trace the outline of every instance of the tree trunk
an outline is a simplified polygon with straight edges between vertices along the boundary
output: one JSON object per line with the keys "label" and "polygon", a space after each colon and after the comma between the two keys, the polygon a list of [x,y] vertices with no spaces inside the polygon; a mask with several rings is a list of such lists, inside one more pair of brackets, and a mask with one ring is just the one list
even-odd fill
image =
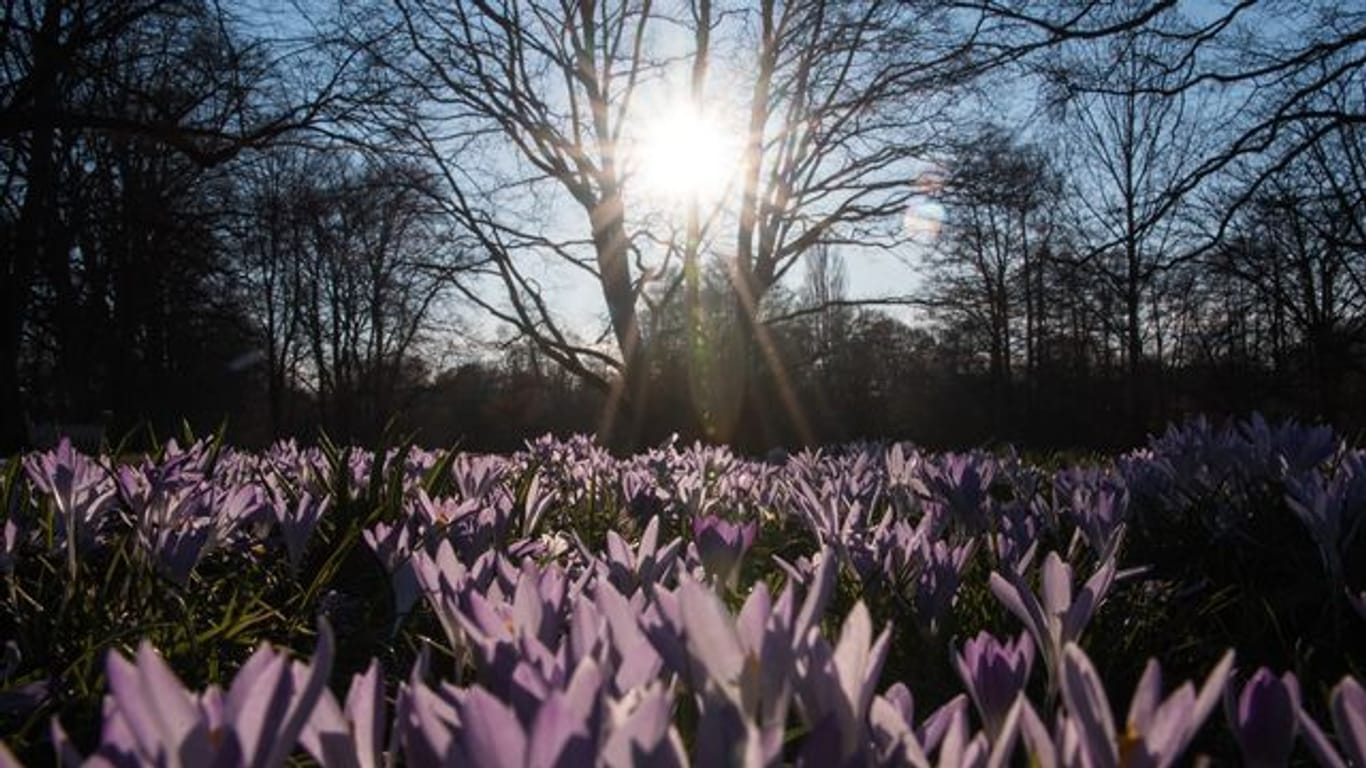
{"label": "tree trunk", "polygon": [[637,316],[635,288],[631,280],[627,237],[623,216],[624,206],[620,189],[613,184],[604,184],[603,196],[591,215],[593,239],[603,296],[608,309],[612,330],[622,356],[623,368],[615,390],[609,394],[608,412],[604,415],[603,436],[614,449],[628,451],[637,448],[645,419],[648,373]]}
{"label": "tree trunk", "polygon": [[50,238],[54,214],[56,118],[60,104],[57,89],[60,60],[60,3],[47,3],[32,49],[33,110],[29,148],[29,167],[12,251],[4,257],[0,295],[0,399],[0,449],[12,450],[25,444],[24,417],[27,413],[24,394],[20,387],[19,366],[22,336],[27,317],[29,295],[35,268],[45,260],[44,248]]}

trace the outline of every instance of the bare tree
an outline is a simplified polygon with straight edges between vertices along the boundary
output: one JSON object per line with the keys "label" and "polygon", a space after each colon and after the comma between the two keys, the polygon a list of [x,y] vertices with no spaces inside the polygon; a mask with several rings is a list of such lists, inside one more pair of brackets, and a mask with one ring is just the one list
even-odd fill
{"label": "bare tree", "polygon": [[417,350],[444,282],[425,266],[435,262],[457,263],[460,256],[443,253],[449,247],[431,202],[430,180],[420,169],[387,163],[353,165],[344,157],[314,167],[314,182],[303,190],[304,198],[296,202],[307,228],[302,251],[292,255],[293,295],[307,355],[301,370],[303,382],[316,394],[323,423],[337,434],[374,439],[399,404],[396,399],[407,385]]}
{"label": "bare tree", "polygon": [[[1009,410],[1016,358],[1023,357],[1026,376],[1033,373],[1041,345],[1039,341],[1044,320],[1044,269],[1051,224],[1049,218],[1058,196],[1059,181],[1039,148],[1017,140],[999,126],[987,125],[963,139],[949,163],[941,197],[949,214],[940,245],[927,253],[929,295],[925,298],[939,317],[983,338],[996,408],[1002,417]],[[1023,341],[1023,356],[1017,351]]]}
{"label": "bare tree", "polygon": [[311,162],[308,153],[280,149],[240,165],[238,182],[234,187],[235,215],[228,225],[229,238],[237,264],[237,280],[265,360],[268,428],[272,437],[282,436],[292,415],[287,408],[287,395],[301,380],[301,366],[304,356],[305,267],[311,233],[308,206],[312,188],[319,183],[317,157]]}
{"label": "bare tree", "polygon": [[[1218,132],[1203,93],[1182,89],[1169,94],[1156,92],[1163,83],[1175,83],[1191,76],[1190,65],[1173,71],[1163,62],[1173,45],[1147,29],[1126,31],[1097,40],[1075,43],[1063,50],[1055,84],[1086,81],[1088,89],[1067,94],[1059,109],[1067,120],[1061,136],[1069,150],[1077,220],[1088,246],[1077,265],[1106,282],[1120,300],[1129,415],[1136,425],[1140,419],[1138,397],[1144,386],[1141,372],[1150,341],[1160,335],[1161,315],[1144,311],[1157,303],[1155,293],[1169,272],[1193,258],[1203,243],[1182,228],[1182,217],[1192,206],[1191,172],[1212,152]],[[1191,26],[1170,15],[1154,27],[1179,36]]]}
{"label": "bare tree", "polygon": [[38,335],[32,325],[33,298],[46,292],[70,294],[76,285],[67,267],[79,234],[70,195],[88,166],[88,153],[103,142],[152,149],[202,168],[220,165],[247,148],[261,146],[286,133],[319,120],[337,93],[345,64],[314,69],[331,74],[305,88],[289,88],[284,72],[298,58],[273,51],[263,41],[249,37],[222,6],[198,0],[102,0],[74,3],[57,0],[18,0],[5,4],[3,32],[0,36],[0,160],[4,165],[4,246],[0,248],[0,400],[10,405],[0,411],[0,445],[19,445],[25,401],[21,391],[18,365],[35,347],[25,340],[48,333],[69,367],[79,365],[80,324],[75,303],[53,305],[51,326]]}
{"label": "bare tree", "polygon": [[1366,172],[1362,151],[1366,144],[1358,130],[1344,125],[1330,140],[1318,142],[1309,154],[1264,182],[1260,193],[1245,206],[1234,224],[1236,237],[1216,251],[1210,260],[1213,274],[1242,283],[1253,290],[1260,313],[1269,314],[1272,349],[1256,355],[1283,366],[1293,350],[1299,350],[1296,368],[1308,373],[1317,411],[1329,417],[1336,416],[1341,405],[1341,390],[1347,374],[1355,367],[1360,345],[1366,341],[1366,250],[1360,236],[1366,223],[1366,203],[1359,181]]}
{"label": "bare tree", "polygon": [[[526,0],[461,4],[396,0],[372,15],[361,45],[415,96],[390,110],[404,139],[415,143],[447,175],[449,211],[489,259],[482,283],[461,282],[466,298],[535,342],[557,363],[629,401],[644,396],[639,313],[651,282],[672,274],[685,283],[682,300],[695,307],[699,299],[699,265],[706,259],[723,259],[730,273],[739,335],[730,347],[738,365],[716,365],[737,378],[717,400],[764,402],[772,398],[743,393],[754,353],[769,367],[781,364],[765,350],[762,299],[813,246],[857,242],[868,247],[892,247],[901,240],[900,221],[947,97],[944,90],[964,71],[966,46],[932,4],[867,0],[856,3],[801,2],[748,4],[623,2],[547,3]],[[681,227],[668,237],[633,177],[639,140],[650,116],[641,113],[645,93],[665,94],[676,68],[686,70],[686,100],[732,117],[742,138],[738,169],[726,200],[712,207],[690,200]],[[602,298],[614,347],[607,349],[577,336],[535,272],[549,258],[588,278]],[[699,337],[694,327],[692,344],[701,362],[726,345]],[[671,59],[667,39],[691,42],[691,48]],[[669,268],[681,256],[683,271]]]}

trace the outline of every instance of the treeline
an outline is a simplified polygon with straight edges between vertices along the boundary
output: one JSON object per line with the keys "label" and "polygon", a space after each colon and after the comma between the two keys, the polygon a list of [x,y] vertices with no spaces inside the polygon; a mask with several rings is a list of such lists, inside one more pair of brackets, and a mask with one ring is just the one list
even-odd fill
{"label": "treeline", "polygon": [[[503,450],[544,431],[592,431],[623,450],[679,435],[753,450],[886,436],[950,447],[999,440],[1058,447],[1127,445],[1183,414],[1262,411],[1361,427],[1366,297],[1366,116],[1362,18],[1348,3],[1320,2],[1302,11],[1142,2],[1041,7],[1036,17],[993,3],[675,3],[538,4],[352,3],[327,16],[228,8],[205,0],[24,0],[5,4],[0,73],[0,450],[46,441],[57,427],[110,436],[228,423],[234,440],[249,444],[322,432],[353,441],[414,432],[424,442]],[[648,114],[631,88],[675,78],[693,103],[744,116],[745,149],[723,204],[650,205],[625,159]],[[852,294],[847,273],[869,247],[901,256],[905,277],[874,299]],[[585,327],[566,312],[565,273],[586,281],[602,327]],[[662,38],[685,53],[653,55]]]}

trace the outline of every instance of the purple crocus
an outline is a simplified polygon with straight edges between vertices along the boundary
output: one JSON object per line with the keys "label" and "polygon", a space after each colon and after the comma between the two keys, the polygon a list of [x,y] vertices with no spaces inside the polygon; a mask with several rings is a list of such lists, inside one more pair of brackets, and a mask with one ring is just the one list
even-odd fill
{"label": "purple crocus", "polygon": [[1338,738],[1351,763],[1357,766],[1366,766],[1366,691],[1360,683],[1351,677],[1346,677],[1335,688],[1331,700],[1332,711]]}
{"label": "purple crocus", "polygon": [[916,605],[920,622],[929,630],[936,631],[954,603],[960,584],[962,573],[975,551],[977,539],[973,539],[954,548],[942,539],[931,542],[923,537],[917,540],[917,549],[923,565],[917,574],[916,585]]}
{"label": "purple crocus", "polygon": [[[1020,697],[1010,706],[1002,725],[1001,735],[993,743],[984,732],[973,733],[969,727],[967,697],[959,695],[935,711],[918,726],[914,725],[914,706],[910,691],[901,683],[893,685],[883,696],[874,697],[869,713],[869,722],[876,765],[908,765],[917,768],[929,768],[934,764],[942,766],[1007,766],[1023,729],[1020,724],[1029,722],[1042,734],[1048,748],[1040,750],[1029,748],[1038,766],[1052,766],[1057,764],[1051,741],[1037,716],[1024,698]],[[928,756],[938,753],[936,763],[931,763]]]}
{"label": "purple crocus", "polygon": [[711,514],[693,518],[694,543],[704,568],[716,581],[733,587],[738,577],[741,558],[753,544],[757,531],[757,521],[741,524],[733,523]]}
{"label": "purple crocus", "polygon": [[314,707],[310,718],[300,736],[300,745],[325,768],[373,768],[392,763],[386,756],[386,707],[382,674],[378,661],[372,660],[365,673],[354,676],[343,707],[339,705],[330,692],[325,690]]}
{"label": "purple crocus", "polygon": [[660,519],[655,515],[647,524],[634,551],[617,532],[609,530],[606,535],[606,558],[598,557],[602,570],[600,577],[611,582],[625,596],[635,592],[638,587],[647,590],[653,589],[655,583],[666,578],[673,569],[682,540],[675,538],[659,547],[659,537]]}
{"label": "purple crocus", "polygon": [[1234,705],[1231,690],[1226,697],[1226,710],[1245,763],[1249,766],[1280,766],[1288,763],[1296,735],[1297,714],[1300,709],[1300,694],[1298,682],[1293,673],[1287,672],[1279,678],[1263,666],[1257,670],[1243,687]]}
{"label": "purple crocus", "polygon": [[272,501],[272,507],[283,537],[291,570],[297,572],[300,566],[308,540],[331,503],[331,497],[315,498],[305,491],[297,501],[277,493]]}
{"label": "purple crocus", "polygon": [[1103,768],[1162,768],[1173,764],[1189,744],[1219,699],[1232,668],[1233,652],[1228,651],[1207,677],[1198,694],[1188,681],[1165,699],[1161,699],[1161,673],[1157,660],[1150,660],[1134,692],[1124,730],[1118,733],[1103,684],[1086,654],[1073,642],[1064,647],[1060,678],[1062,695],[1067,709],[1062,752],[1080,751],[1081,764]]}
{"label": "purple crocus", "polygon": [[1127,518],[1130,493],[1121,475],[1116,472],[1085,468],[1073,468],[1058,472],[1054,486],[1055,509],[1060,513],[1066,514],[1074,520],[1079,534],[1099,557],[1105,557],[1113,539]]}
{"label": "purple crocus", "polygon": [[641,626],[668,667],[683,677],[697,698],[701,715],[696,752],[698,762],[738,758],[766,765],[781,755],[790,704],[795,693],[801,700],[803,717],[809,727],[847,712],[853,724],[862,723],[867,707],[862,691],[886,652],[886,634],[870,647],[866,611],[847,622],[838,647],[832,651],[819,633],[819,621],[833,589],[838,561],[827,547],[816,559],[802,604],[798,608],[794,578],[774,600],[763,581],[755,585],[737,616],[731,615],[715,591],[683,574],[676,592],[657,588],[654,601],[642,614]]}
{"label": "purple crocus", "polygon": [[1339,768],[1350,766],[1366,766],[1366,689],[1354,678],[1346,676],[1334,687],[1330,699],[1330,707],[1341,754],[1333,746],[1329,739],[1302,708],[1299,712],[1299,724],[1303,730],[1306,742],[1321,765]]}
{"label": "purple crocus", "polygon": [[660,681],[633,691],[625,698],[608,704],[609,733],[604,739],[599,756],[601,763],[612,768],[645,764],[671,768],[685,766],[687,762],[680,737],[672,724],[673,700],[669,691]]}
{"label": "purple crocus", "polygon": [[1049,553],[1042,566],[1042,588],[1039,596],[1035,596],[1019,573],[1007,568],[1006,577],[995,571],[990,575],[990,588],[997,598],[1022,621],[1042,652],[1050,674],[1050,688],[1055,687],[1064,647],[1068,644],[1077,641],[1115,579],[1116,569],[1113,547],[1110,554],[1085,584],[1080,593],[1074,596],[1072,584],[1072,569],[1054,552]]}
{"label": "purple crocus", "polygon": [[638,764],[675,766],[686,765],[680,737],[671,724],[672,703],[667,690],[657,682],[615,700],[604,693],[602,672],[590,658],[580,661],[563,688],[547,692],[525,715],[483,687],[456,688],[445,684],[435,691],[415,679],[401,690],[399,708],[400,737],[409,765],[472,765],[520,768],[601,764],[613,767]]}
{"label": "purple crocus", "polygon": [[[151,764],[166,766],[280,766],[291,755],[326,685],[332,662],[334,645],[331,630],[322,622],[316,651],[311,663],[294,662],[264,643],[239,670],[226,694],[214,685],[199,695],[189,692],[148,642],[142,642],[132,662],[117,653],[109,653],[107,665],[110,693],[105,702],[101,741],[94,756],[116,765]],[[64,762],[83,762],[56,720],[52,721],[55,744]]]}
{"label": "purple crocus", "polygon": [[384,567],[389,576],[396,617],[396,621],[400,621],[409,614],[421,593],[414,561],[412,527],[405,522],[392,524],[378,523],[362,532],[363,539]]}
{"label": "purple crocus", "polygon": [[31,455],[23,460],[24,467],[31,481],[38,490],[51,496],[56,506],[63,524],[62,533],[66,541],[68,574],[74,583],[77,575],[77,548],[87,543],[81,540],[89,536],[115,501],[116,489],[106,470],[98,464],[74,449],[68,439],[62,438],[56,448],[49,452]]}
{"label": "purple crocus", "polygon": [[1028,634],[1022,634],[1013,642],[1003,643],[989,633],[983,631],[964,644],[962,652],[954,655],[954,665],[981,717],[989,739],[994,743],[1001,737],[1007,716],[1013,705],[1023,692],[1031,671],[1034,658],[1034,646]]}
{"label": "purple crocus", "polygon": [[892,627],[887,626],[874,638],[872,618],[862,600],[856,603],[842,625],[839,638],[833,650],[823,636],[813,633],[807,645],[806,673],[800,683],[798,700],[808,721],[817,727],[806,745],[809,753],[816,754],[810,741],[820,741],[823,725],[838,735],[839,748],[825,753],[837,757],[842,764],[859,755],[866,746],[865,726],[878,679],[889,648]]}

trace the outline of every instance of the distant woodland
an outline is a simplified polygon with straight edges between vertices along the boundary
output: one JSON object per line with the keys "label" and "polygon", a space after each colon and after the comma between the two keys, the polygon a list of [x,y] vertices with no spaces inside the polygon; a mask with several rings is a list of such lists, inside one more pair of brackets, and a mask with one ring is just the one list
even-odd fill
{"label": "distant woodland", "polygon": [[[43,443],[62,427],[133,438],[227,425],[230,440],[252,446],[291,436],[372,443],[385,434],[481,450],[508,450],[541,433],[591,432],[621,450],[678,437],[731,444],[745,451],[887,437],[949,447],[1008,441],[1046,449],[1126,446],[1186,415],[1264,414],[1334,422],[1347,435],[1366,425],[1366,11],[1356,2],[929,1],[369,0],[289,5],[173,0],[5,0],[0,38],[0,451]],[[727,129],[737,148],[721,193],[664,196],[642,186],[649,121],[662,99],[680,100]],[[850,289],[864,255],[876,251],[903,267],[879,294]],[[573,302],[598,308],[590,325],[566,309]]]}

